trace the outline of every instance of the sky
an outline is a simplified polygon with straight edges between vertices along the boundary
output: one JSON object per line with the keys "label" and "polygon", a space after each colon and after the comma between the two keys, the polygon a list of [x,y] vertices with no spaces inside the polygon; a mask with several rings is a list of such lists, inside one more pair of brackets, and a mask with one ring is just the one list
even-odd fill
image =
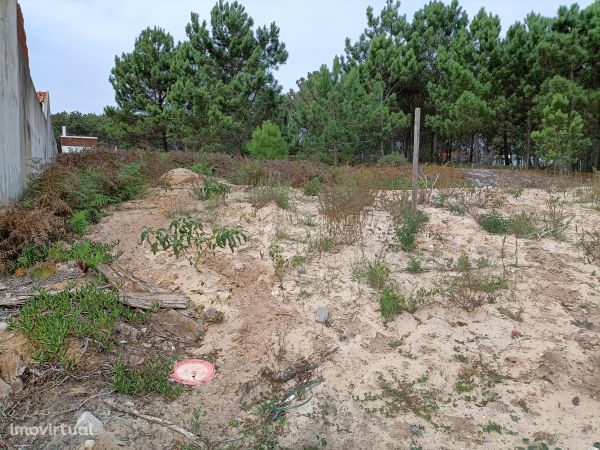
{"label": "sky", "polygon": [[[19,0],[23,10],[29,53],[31,75],[37,90],[50,91],[51,111],[73,111],[101,113],[105,105],[114,105],[114,92],[108,80],[115,56],[132,50],[136,36],[147,26],[159,26],[170,32],[177,42],[185,39],[185,26],[190,21],[190,11],[197,12],[202,19],[209,19],[214,0]],[[275,21],[280,28],[280,40],[284,42],[289,53],[288,61],[275,75],[285,90],[296,87],[295,81],[324,64],[330,64],[334,56],[343,54],[345,38],[357,39],[366,25],[366,8],[371,4],[378,13],[385,4],[384,0],[241,0],[258,27]],[[565,0],[460,0],[461,4],[471,19],[482,6],[499,16],[504,30],[533,11],[549,16],[554,15],[560,5],[573,3]],[[425,4],[427,0],[403,0],[401,9],[408,19]],[[578,0],[578,4],[583,8],[591,4],[593,0]]]}

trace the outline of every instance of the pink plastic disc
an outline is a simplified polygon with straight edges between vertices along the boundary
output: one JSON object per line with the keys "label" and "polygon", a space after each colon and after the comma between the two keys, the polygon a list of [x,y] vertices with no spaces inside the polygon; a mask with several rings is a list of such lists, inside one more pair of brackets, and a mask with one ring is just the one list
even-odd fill
{"label": "pink plastic disc", "polygon": [[215,368],[213,364],[204,360],[186,359],[188,360],[183,360],[176,363],[173,369],[172,377],[176,382],[187,385],[197,385],[211,381],[215,375]]}

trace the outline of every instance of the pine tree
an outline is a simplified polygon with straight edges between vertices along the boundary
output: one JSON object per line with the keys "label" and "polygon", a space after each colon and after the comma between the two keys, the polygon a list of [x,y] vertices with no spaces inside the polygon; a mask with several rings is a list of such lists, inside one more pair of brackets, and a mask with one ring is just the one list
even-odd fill
{"label": "pine tree", "polygon": [[105,112],[111,123],[107,129],[116,136],[129,136],[135,142],[149,141],[151,143],[159,143],[164,151],[168,151],[168,132],[171,109],[168,100],[169,90],[176,81],[172,68],[174,45],[173,37],[161,28],[156,27],[144,29],[135,41],[134,50],[115,57],[115,66],[111,71],[110,81],[115,91],[115,98],[118,108],[107,107]]}
{"label": "pine tree", "polygon": [[264,121],[272,118],[279,105],[281,88],[275,80],[273,73],[282,64],[286,62],[288,55],[284,44],[279,41],[279,29],[273,22],[269,27],[263,26],[254,30],[254,22],[239,2],[230,3],[220,0],[211,11],[210,29],[206,21],[200,23],[198,15],[193,12],[186,30],[189,41],[183,44],[177,58],[177,70],[181,76],[172,93],[172,98],[176,106],[176,114],[182,123],[182,134],[189,139],[189,135],[200,132],[212,142],[221,144],[224,148],[233,149],[239,153],[250,139],[253,130]]}

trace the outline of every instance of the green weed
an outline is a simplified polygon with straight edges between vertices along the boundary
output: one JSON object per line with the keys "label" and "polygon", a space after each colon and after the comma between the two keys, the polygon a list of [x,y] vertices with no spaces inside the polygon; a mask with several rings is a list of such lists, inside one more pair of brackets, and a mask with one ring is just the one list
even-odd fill
{"label": "green weed", "polygon": [[156,358],[149,361],[149,363],[140,369],[131,369],[125,366],[121,361],[117,361],[113,368],[113,374],[110,383],[115,390],[122,393],[132,395],[150,392],[155,392],[160,394],[167,398],[171,399],[180,395],[184,390],[183,386],[169,381],[169,377],[171,373],[173,361],[169,359],[160,359]]}
{"label": "green weed", "polygon": [[396,220],[397,222],[395,233],[400,243],[403,250],[408,251],[412,251],[416,249],[416,237],[421,230],[423,225],[428,219],[426,214],[421,211],[413,212],[410,208],[406,208]]}
{"label": "green weed", "polygon": [[408,265],[407,270],[410,273],[415,274],[423,272],[423,270],[421,262],[419,259],[412,257],[414,258],[411,258]]}
{"label": "green weed", "polygon": [[72,336],[80,339],[88,339],[97,349],[110,349],[112,345],[111,337],[115,324],[122,318],[130,320],[146,320],[154,310],[138,314],[120,302],[118,291],[101,291],[94,285],[90,285],[77,289],[67,289],[56,294],[52,294],[42,291],[22,307],[18,320],[11,322],[11,326],[22,333],[30,342],[34,350],[33,358],[40,362],[48,362],[59,361],[68,366],[72,366],[76,362],[67,355],[65,342],[68,337]]}

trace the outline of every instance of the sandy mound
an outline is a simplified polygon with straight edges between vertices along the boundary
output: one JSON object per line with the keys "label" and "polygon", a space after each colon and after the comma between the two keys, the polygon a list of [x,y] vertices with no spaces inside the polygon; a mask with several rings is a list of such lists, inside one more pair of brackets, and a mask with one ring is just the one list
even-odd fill
{"label": "sandy mound", "polygon": [[161,177],[161,181],[164,185],[172,187],[190,183],[196,183],[202,181],[202,177],[194,172],[188,169],[182,168],[177,168],[171,170],[165,174]]}

